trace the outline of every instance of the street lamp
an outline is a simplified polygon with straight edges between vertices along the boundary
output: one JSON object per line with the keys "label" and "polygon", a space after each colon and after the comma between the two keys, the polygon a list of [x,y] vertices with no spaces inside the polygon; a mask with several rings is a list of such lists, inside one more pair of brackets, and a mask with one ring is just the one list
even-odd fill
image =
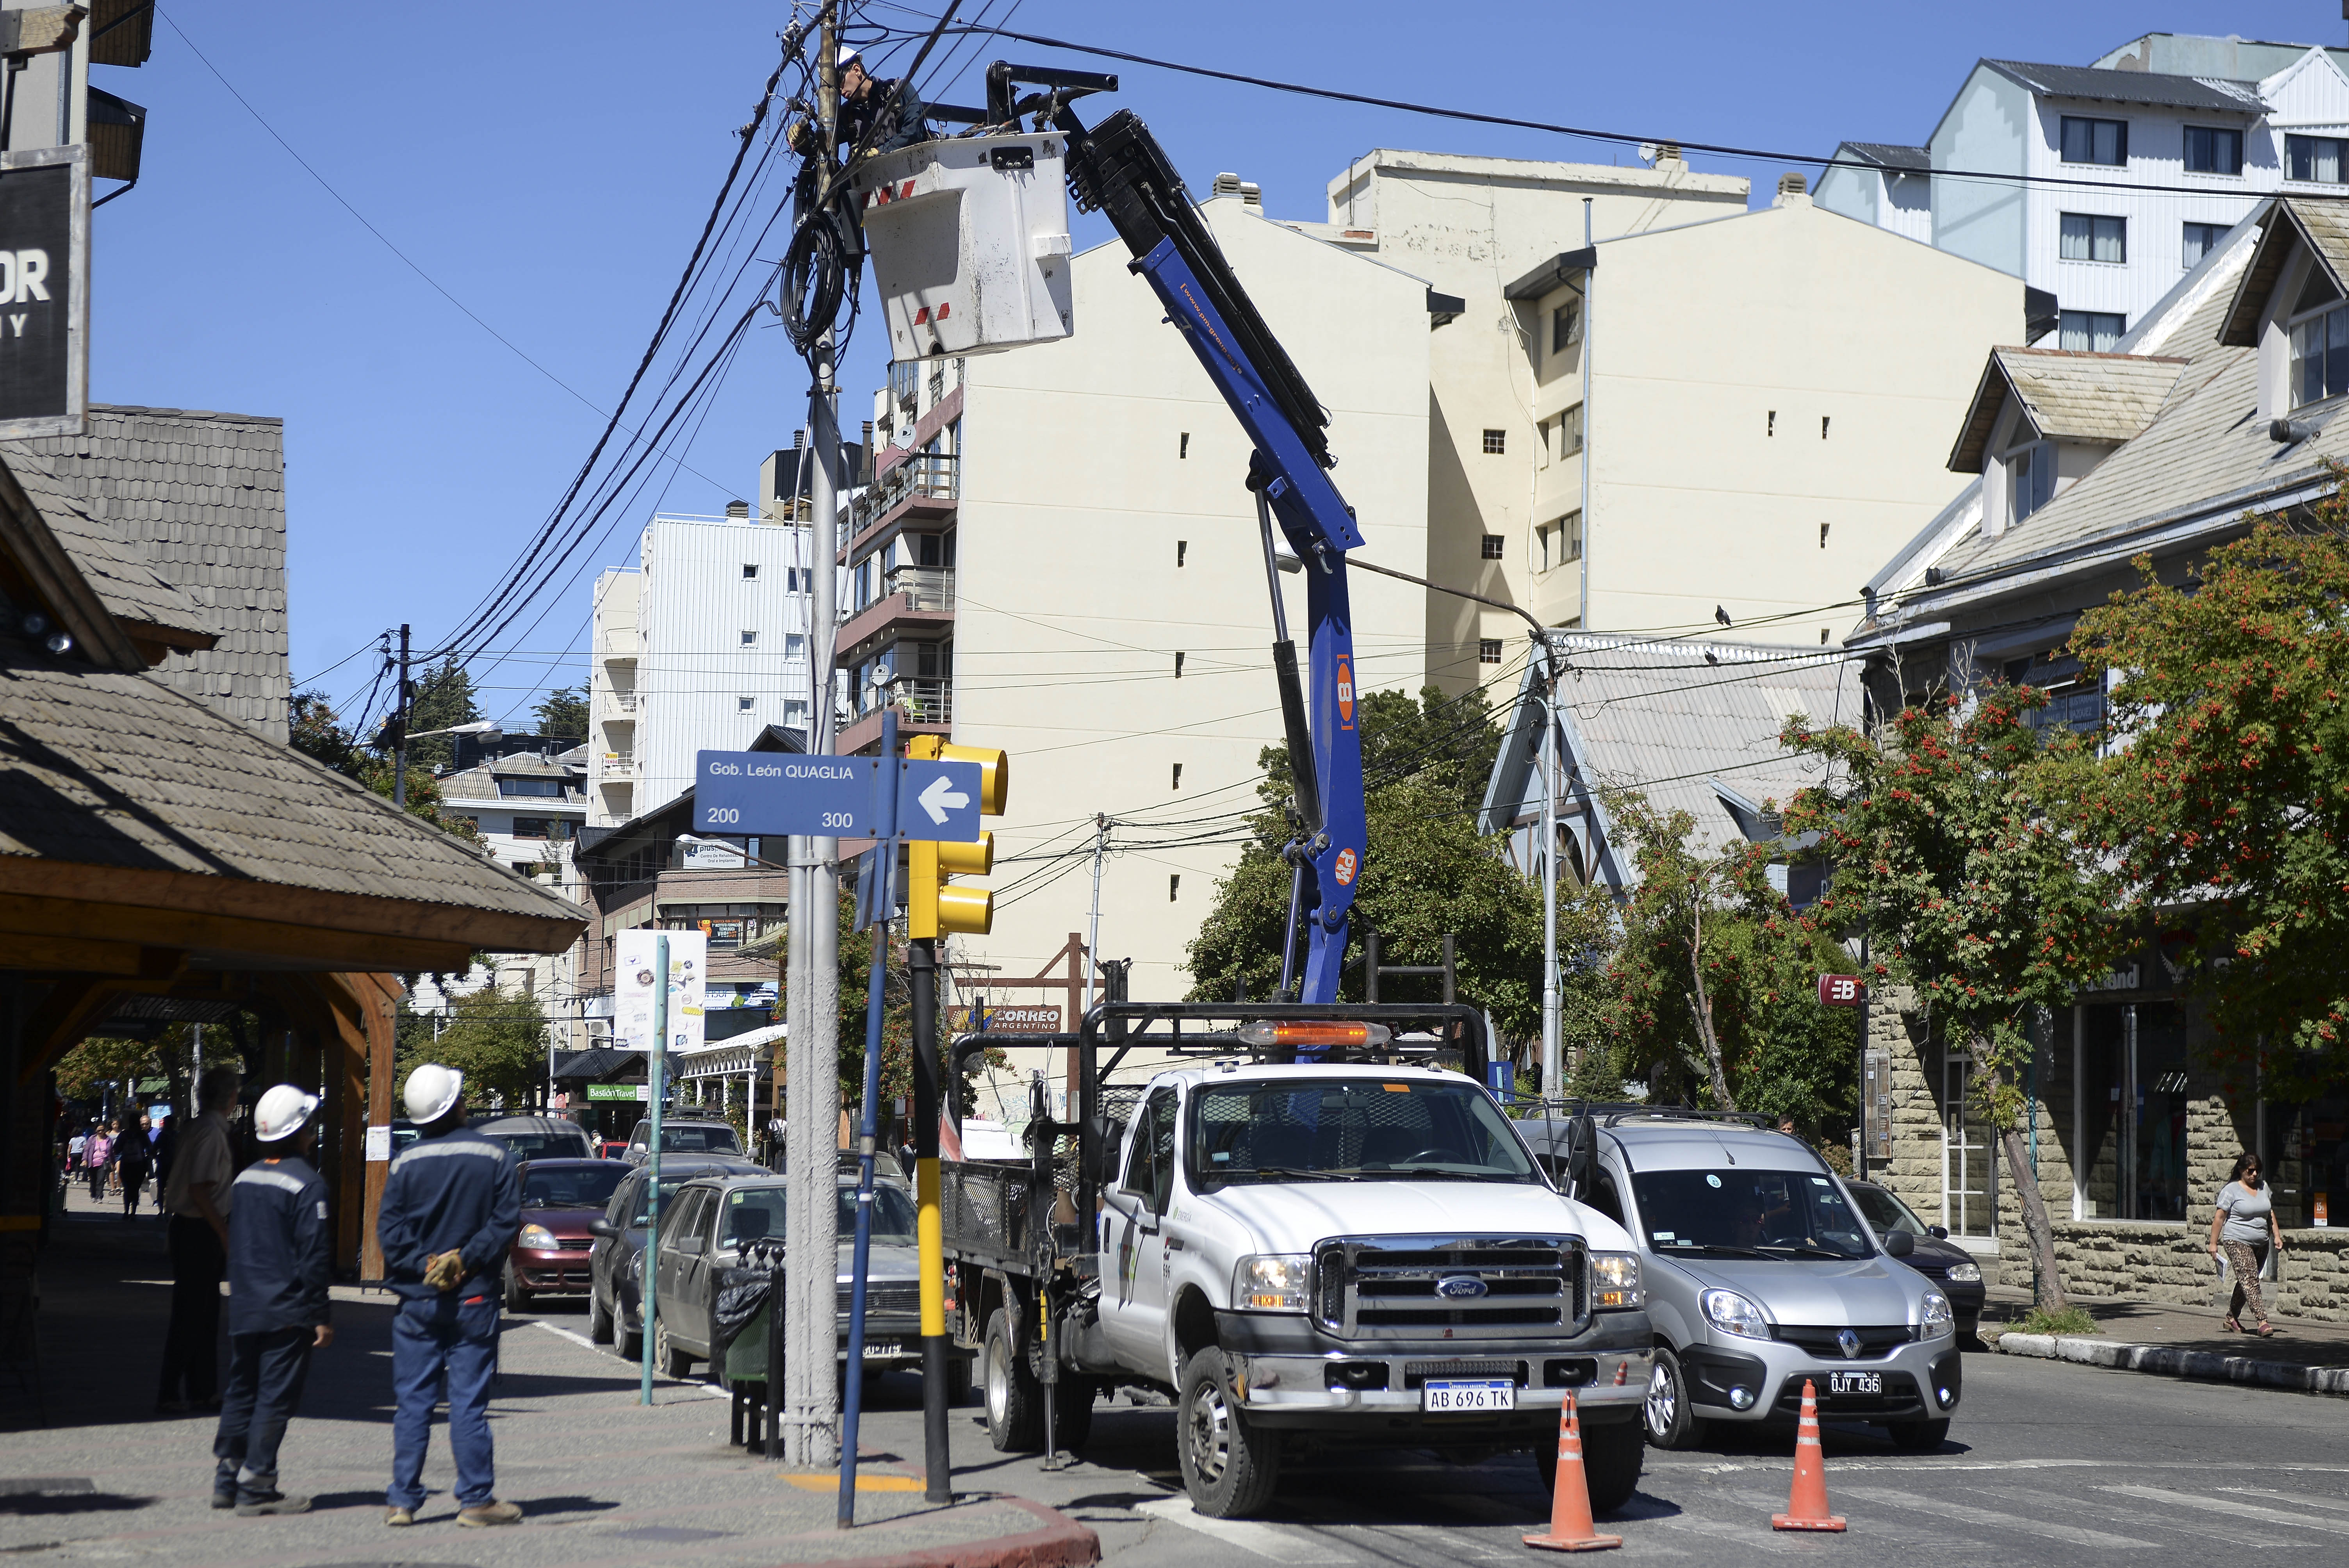
{"label": "street lamp", "polygon": [[495,720],[477,721],[411,734],[405,728],[404,715],[396,754],[394,805],[404,810],[406,803],[406,777],[409,742],[412,739],[442,736],[469,735],[482,737],[490,744],[502,738],[502,722]]}

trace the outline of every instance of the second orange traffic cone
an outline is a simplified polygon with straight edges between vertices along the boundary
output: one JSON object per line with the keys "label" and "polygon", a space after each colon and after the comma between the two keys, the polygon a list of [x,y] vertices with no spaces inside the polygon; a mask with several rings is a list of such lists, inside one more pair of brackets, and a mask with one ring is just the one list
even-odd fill
{"label": "second orange traffic cone", "polygon": [[1562,1410],[1551,1522],[1547,1533],[1525,1535],[1526,1544],[1547,1550],[1568,1552],[1600,1550],[1620,1546],[1622,1537],[1596,1533],[1587,1488],[1575,1401],[1569,1391]]}
{"label": "second orange traffic cone", "polygon": [[1844,1518],[1830,1514],[1824,1476],[1823,1450],[1818,1424],[1814,1384],[1806,1378],[1801,1408],[1788,1511],[1773,1516],[1773,1528],[1779,1531],[1842,1532],[1847,1528]]}

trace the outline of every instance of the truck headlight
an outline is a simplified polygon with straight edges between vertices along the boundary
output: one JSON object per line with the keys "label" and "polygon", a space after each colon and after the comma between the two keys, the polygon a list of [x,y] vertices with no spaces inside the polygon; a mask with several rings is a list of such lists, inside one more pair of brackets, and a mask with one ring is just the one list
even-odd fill
{"label": "truck headlight", "polygon": [[516,1243],[520,1249],[533,1251],[558,1251],[559,1243],[553,1233],[543,1226],[531,1223],[521,1228]]}
{"label": "truck headlight", "polygon": [[1638,1308],[1643,1302],[1639,1257],[1633,1253],[1595,1253],[1589,1255],[1591,1276],[1590,1303],[1595,1310]]}
{"label": "truck headlight", "polygon": [[1306,1310],[1309,1291],[1310,1257],[1304,1255],[1257,1254],[1242,1257],[1236,1267],[1233,1292],[1235,1305],[1247,1310],[1299,1312]]}
{"label": "truck headlight", "polygon": [[1737,1292],[1716,1288],[1704,1291],[1700,1300],[1703,1315],[1713,1326],[1731,1335],[1763,1339],[1770,1337],[1768,1323],[1758,1305]]}
{"label": "truck headlight", "polygon": [[1947,1280],[1955,1283],[1978,1284],[1984,1278],[1979,1264],[1971,1262],[1961,1262],[1950,1266],[1946,1273]]}
{"label": "truck headlight", "polygon": [[1953,1313],[1946,1296],[1939,1291],[1930,1289],[1924,1295],[1920,1315],[1920,1337],[1929,1339],[1954,1335]]}

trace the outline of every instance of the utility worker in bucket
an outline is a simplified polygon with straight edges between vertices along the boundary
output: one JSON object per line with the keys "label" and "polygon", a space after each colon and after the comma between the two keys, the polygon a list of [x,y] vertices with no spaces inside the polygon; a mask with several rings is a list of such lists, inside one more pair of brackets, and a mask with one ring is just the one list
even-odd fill
{"label": "utility worker in bucket", "polygon": [[427,1494],[420,1480],[432,1414],[445,1373],[460,1526],[481,1527],[519,1523],[521,1507],[494,1498],[494,1452],[486,1408],[497,1359],[502,1265],[520,1222],[519,1186],[506,1147],[463,1127],[463,1076],[443,1065],[426,1063],[412,1071],[403,1088],[404,1104],[421,1136],[393,1161],[379,1205],[378,1237],[389,1288],[401,1298],[393,1324],[394,1469],[385,1523],[410,1526]]}
{"label": "utility worker in bucket", "polygon": [[[878,156],[932,139],[924,120],[926,106],[909,78],[875,78],[867,73],[857,50],[843,45],[837,57],[840,100],[836,127],[836,142],[840,149],[853,150],[862,143],[869,156]],[[787,139],[794,150],[806,154],[821,143],[816,127],[801,119],[788,128]]]}
{"label": "utility worker in bucket", "polygon": [[253,1125],[264,1157],[234,1178],[226,1264],[231,1365],[215,1440],[216,1469],[212,1506],[246,1517],[307,1511],[310,1498],[280,1491],[276,1458],[291,1416],[300,1401],[312,1351],[332,1344],[328,1288],[332,1253],[327,1188],[309,1159],[315,1146],[318,1098],[287,1083],[268,1089],[256,1104]]}

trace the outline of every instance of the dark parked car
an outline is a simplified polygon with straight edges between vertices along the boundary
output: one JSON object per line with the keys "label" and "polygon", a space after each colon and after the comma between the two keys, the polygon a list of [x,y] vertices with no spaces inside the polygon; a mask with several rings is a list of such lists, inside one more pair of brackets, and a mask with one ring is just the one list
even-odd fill
{"label": "dark parked car", "polygon": [[[743,1157],[739,1133],[727,1121],[664,1117],[660,1148],[666,1161],[670,1155]],[[641,1119],[632,1132],[624,1158],[632,1164],[641,1164],[648,1156],[651,1121]]]}
{"label": "dark parked car", "polygon": [[1959,1339],[1975,1338],[1987,1291],[1981,1266],[1973,1255],[1950,1241],[1945,1228],[1925,1223],[1888,1189],[1869,1181],[1849,1181],[1846,1183],[1862,1214],[1880,1236],[1900,1230],[1915,1238],[1911,1253],[1901,1261],[1941,1288],[1950,1300]]}
{"label": "dark parked car", "polygon": [[605,1213],[618,1186],[632,1169],[620,1161],[584,1159],[553,1158],[526,1161],[517,1168],[521,1190],[521,1225],[505,1270],[504,1295],[507,1309],[520,1312],[538,1295],[583,1295],[590,1289],[591,1255],[595,1239],[588,1226]]}
{"label": "dark parked car", "polygon": [[[623,1357],[640,1355],[642,1262],[648,1207],[649,1171],[637,1164],[621,1180],[602,1216],[605,1227],[595,1231],[595,1241],[590,1255],[590,1337],[600,1344],[617,1338]],[[664,1154],[661,1176],[662,1204],[665,1222],[674,1212],[672,1206],[678,1188],[698,1178],[769,1174],[752,1161],[726,1156],[684,1157]]]}
{"label": "dark parked car", "polygon": [[592,1159],[595,1152],[585,1130],[575,1123],[558,1117],[505,1116],[474,1121],[469,1125],[481,1135],[505,1145],[517,1160],[569,1159]]}

